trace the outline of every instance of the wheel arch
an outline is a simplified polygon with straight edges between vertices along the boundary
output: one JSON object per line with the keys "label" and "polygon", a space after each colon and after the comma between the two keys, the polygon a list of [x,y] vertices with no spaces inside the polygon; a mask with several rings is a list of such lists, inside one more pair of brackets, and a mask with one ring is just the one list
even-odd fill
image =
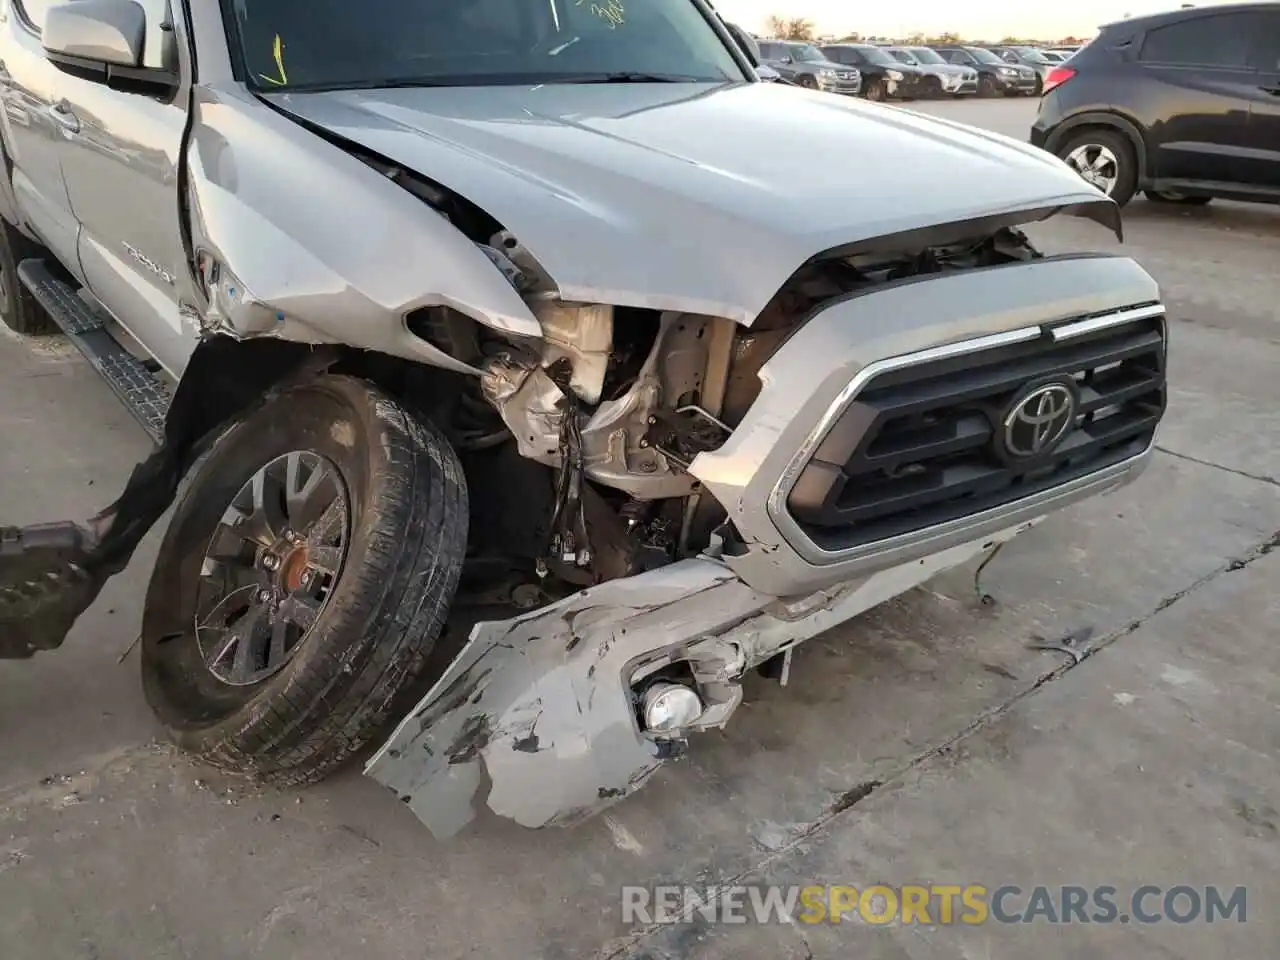
{"label": "wheel arch", "polygon": [[377,352],[338,345],[315,346],[293,341],[264,338],[241,340],[223,334],[204,338],[193,353],[181,377],[166,419],[166,445],[184,454],[206,438],[244,416],[276,392],[325,373],[345,374],[370,382],[398,400],[418,408],[430,407],[432,399],[456,390],[466,374]]}

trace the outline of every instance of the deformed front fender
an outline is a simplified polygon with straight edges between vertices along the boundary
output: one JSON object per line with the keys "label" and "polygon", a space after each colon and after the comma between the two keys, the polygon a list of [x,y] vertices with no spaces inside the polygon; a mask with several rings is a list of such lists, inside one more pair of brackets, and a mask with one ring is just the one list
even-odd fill
{"label": "deformed front fender", "polygon": [[206,301],[200,310],[205,331],[244,338],[266,336],[309,343],[339,343],[460,370],[471,369],[409,332],[404,317],[421,307],[448,306],[494,329],[520,336],[541,336],[541,326],[517,291],[486,255],[443,216],[363,162],[307,130],[241,89],[200,87],[195,90],[187,164],[187,194],[192,245],[197,264],[213,264]]}

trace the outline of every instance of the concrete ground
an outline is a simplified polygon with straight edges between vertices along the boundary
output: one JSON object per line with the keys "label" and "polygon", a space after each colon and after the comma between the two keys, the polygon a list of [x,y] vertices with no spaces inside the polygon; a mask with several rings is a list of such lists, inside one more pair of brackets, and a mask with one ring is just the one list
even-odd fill
{"label": "concrete ground", "polygon": [[[984,576],[998,606],[975,604],[970,570],[957,571],[801,648],[786,689],[760,679],[726,732],[699,737],[690,756],[605,816],[571,831],[530,832],[490,819],[449,845],[437,844],[403,807],[355,771],[301,793],[253,792],[202,771],[157,741],[131,658],[118,664],[137,627],[151,550],[113,583],[61,652],[0,669],[0,958],[451,958],[455,957],[768,958],[1184,958],[1272,956],[1280,939],[1280,642],[1280,342],[1280,209],[1218,204],[1188,212],[1137,201],[1126,211],[1126,248],[1162,282],[1172,315],[1172,404],[1154,465],[1136,486],[1054,517],[1007,548]],[[815,924],[638,926],[621,922],[620,887],[671,883],[1018,885],[1024,899],[1037,885],[1115,886],[1121,914],[1142,884],[1247,887],[1246,922],[929,925]],[[0,338],[0,485],[5,523],[87,514],[110,498],[146,445],[142,434],[64,343]],[[921,107],[1022,137],[1035,108],[1030,100]],[[1102,228],[1072,219],[1033,231],[1050,250],[1115,247]],[[1096,653],[1074,668],[1062,654],[1027,649],[1032,635],[1057,636],[1089,627]]]}

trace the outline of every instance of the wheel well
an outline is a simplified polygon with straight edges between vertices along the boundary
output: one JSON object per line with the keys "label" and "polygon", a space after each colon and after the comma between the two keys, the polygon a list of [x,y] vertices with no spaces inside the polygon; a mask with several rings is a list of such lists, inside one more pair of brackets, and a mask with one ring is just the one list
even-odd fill
{"label": "wheel well", "polygon": [[192,355],[179,384],[166,421],[166,440],[171,444],[194,443],[244,415],[274,391],[327,372],[346,375],[372,382],[386,393],[427,416],[466,389],[471,376],[379,353],[340,346],[316,346],[266,338],[241,341],[221,335],[203,340]]}
{"label": "wheel well", "polygon": [[345,375],[368,381],[442,430],[456,449],[471,488],[472,550],[483,553],[507,552],[536,558],[543,548],[551,511],[552,469],[519,456],[499,415],[481,399],[476,377],[383,354],[338,346],[315,347],[289,341],[262,339],[240,341],[219,335],[202,341],[187,366],[167,418],[165,447],[186,472],[208,439],[250,412],[274,392],[327,373]]}

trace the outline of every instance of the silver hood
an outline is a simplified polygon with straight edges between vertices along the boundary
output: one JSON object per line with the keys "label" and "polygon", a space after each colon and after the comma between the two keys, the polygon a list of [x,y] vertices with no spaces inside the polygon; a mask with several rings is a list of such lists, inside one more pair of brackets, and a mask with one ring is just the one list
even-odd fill
{"label": "silver hood", "polygon": [[513,233],[554,279],[564,299],[718,315],[749,325],[794,271],[809,258],[835,247],[911,229],[1022,210],[1106,201],[1055,157],[1009,138],[891,108],[769,83],[731,84],[641,84],[501,86],[273,94],[266,98],[284,111],[381,154],[467,197]]}

